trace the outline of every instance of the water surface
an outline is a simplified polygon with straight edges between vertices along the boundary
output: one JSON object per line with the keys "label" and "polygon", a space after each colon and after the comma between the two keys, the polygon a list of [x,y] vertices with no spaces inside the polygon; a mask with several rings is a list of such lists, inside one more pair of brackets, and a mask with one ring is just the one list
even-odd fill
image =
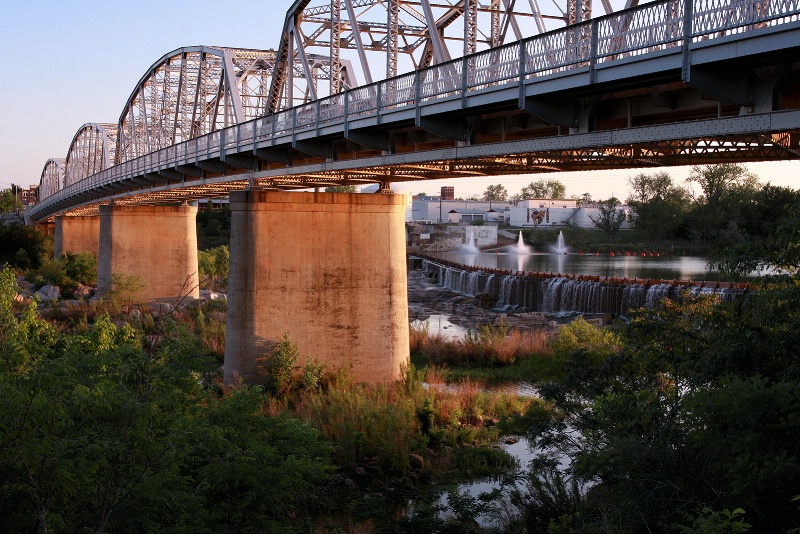
{"label": "water surface", "polygon": [[428,255],[464,265],[492,269],[518,271],[589,275],[605,277],[676,280],[724,280],[724,276],[708,267],[708,258],[692,256],[650,256],[615,254],[557,254],[535,253],[531,254],[487,253],[437,252]]}

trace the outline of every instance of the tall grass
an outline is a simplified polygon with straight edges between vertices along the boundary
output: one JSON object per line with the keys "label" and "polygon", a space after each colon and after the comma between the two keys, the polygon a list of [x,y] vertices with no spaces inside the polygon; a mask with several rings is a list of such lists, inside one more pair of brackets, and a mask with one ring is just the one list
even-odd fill
{"label": "tall grass", "polygon": [[423,373],[409,368],[403,381],[374,384],[354,383],[347,371],[339,371],[332,375],[327,375],[322,388],[312,391],[299,389],[294,396],[282,402],[273,398],[267,407],[273,414],[284,410],[316,427],[325,438],[337,445],[336,462],[349,471],[360,464],[377,456],[381,469],[387,472],[405,475],[410,469],[410,454],[418,454],[431,461],[430,447],[493,442],[498,436],[498,428],[483,424],[485,419],[500,419],[524,413],[531,403],[538,401],[508,393],[490,393],[478,382],[466,382],[453,386],[444,384],[438,371],[432,369]]}
{"label": "tall grass", "polygon": [[544,355],[550,353],[545,331],[541,330],[521,331],[502,324],[496,327],[490,324],[480,326],[474,330],[469,330],[462,340],[449,340],[439,332],[431,333],[426,321],[421,327],[411,328],[410,333],[411,354],[433,365],[484,366],[505,366],[514,364],[536,355]]}

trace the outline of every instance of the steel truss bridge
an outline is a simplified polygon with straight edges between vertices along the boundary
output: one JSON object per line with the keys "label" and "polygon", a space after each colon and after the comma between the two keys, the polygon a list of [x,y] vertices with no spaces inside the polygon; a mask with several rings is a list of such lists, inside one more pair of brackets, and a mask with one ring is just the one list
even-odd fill
{"label": "steel truss bridge", "polygon": [[604,16],[592,18],[591,0],[569,0],[564,10],[556,6],[548,13],[534,0],[340,0],[314,3],[298,0],[289,8],[277,50],[247,50],[213,47],[181,48],[162,57],[141,77],[116,124],[88,123],[76,133],[66,158],[48,160],[42,172],[39,203],[28,212],[32,222],[42,221],[60,213],[95,214],[100,203],[155,204],[221,196],[243,188],[299,189],[343,185],[521,173],[792,159],[800,158],[800,0],[660,0],[638,5],[632,0],[619,11],[603,0]]}

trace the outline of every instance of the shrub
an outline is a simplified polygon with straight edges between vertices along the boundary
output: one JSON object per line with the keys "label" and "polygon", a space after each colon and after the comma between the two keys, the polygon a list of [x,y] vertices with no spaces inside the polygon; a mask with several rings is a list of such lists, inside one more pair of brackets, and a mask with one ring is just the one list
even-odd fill
{"label": "shrub", "polygon": [[282,339],[271,352],[267,359],[265,369],[267,377],[267,383],[270,390],[277,395],[284,396],[293,389],[296,364],[299,358],[299,351],[296,344],[292,343],[289,339],[288,334],[284,333]]}

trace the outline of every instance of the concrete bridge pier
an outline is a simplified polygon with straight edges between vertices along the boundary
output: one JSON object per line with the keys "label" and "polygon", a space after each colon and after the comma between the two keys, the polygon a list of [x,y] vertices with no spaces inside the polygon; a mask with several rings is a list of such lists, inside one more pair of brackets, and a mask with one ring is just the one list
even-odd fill
{"label": "concrete bridge pier", "polygon": [[88,252],[98,258],[100,226],[100,218],[96,216],[62,216],[55,217],[54,245],[54,257],[59,259],[65,252],[76,253]]}
{"label": "concrete bridge pier", "polygon": [[[48,236],[55,236],[55,222],[51,221],[43,221],[33,225],[36,230],[38,230]],[[29,221],[28,221],[26,216],[26,224],[33,224]]]}
{"label": "concrete bridge pier", "polygon": [[259,378],[258,364],[285,333],[299,348],[301,365],[311,356],[328,368],[350,367],[356,382],[377,382],[399,379],[409,356],[409,337],[404,217],[406,201],[402,195],[255,191],[239,191],[230,194],[232,218],[224,379],[226,383],[256,383]]}
{"label": "concrete bridge pier", "polygon": [[141,294],[149,299],[169,300],[184,296],[199,298],[198,258],[196,224],[197,207],[185,205],[177,206],[134,206],[100,205],[100,216],[98,274],[98,293],[102,295],[112,289],[112,275],[138,276],[145,286]]}

